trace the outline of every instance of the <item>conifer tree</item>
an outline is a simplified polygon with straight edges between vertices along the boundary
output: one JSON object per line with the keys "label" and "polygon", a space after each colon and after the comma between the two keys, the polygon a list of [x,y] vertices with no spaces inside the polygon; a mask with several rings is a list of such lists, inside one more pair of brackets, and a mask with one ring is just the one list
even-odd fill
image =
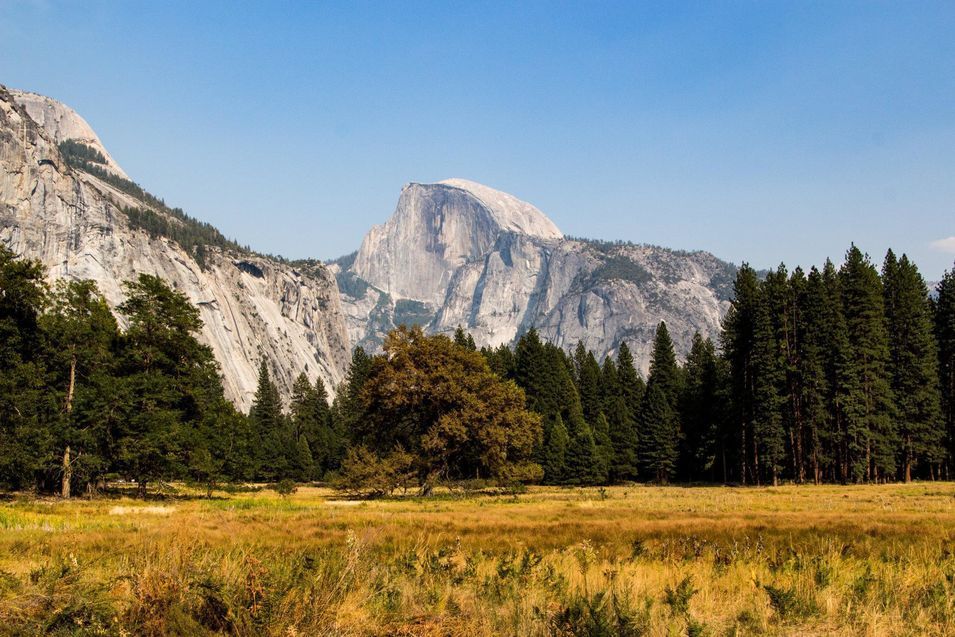
{"label": "conifer tree", "polygon": [[826,406],[829,413],[828,424],[823,439],[827,442],[832,461],[829,470],[832,479],[846,482],[852,479],[852,450],[850,444],[850,428],[856,415],[852,398],[859,393],[859,378],[853,372],[853,357],[844,308],[841,277],[831,260],[827,259],[821,276],[824,293],[824,313],[820,324],[824,329],[822,338],[827,386]]}
{"label": "conifer tree", "polygon": [[833,438],[829,435],[828,422],[831,402],[828,398],[830,390],[826,367],[828,343],[832,340],[830,334],[832,329],[831,314],[835,310],[829,305],[823,276],[816,268],[812,268],[802,289],[800,302],[802,320],[799,326],[799,367],[802,417],[805,424],[804,441],[806,465],[815,484],[822,482],[824,468],[832,462],[833,456],[828,446]]}
{"label": "conifer tree", "polygon": [[260,364],[257,388],[249,414],[249,418],[254,442],[254,447],[257,451],[259,476],[269,480],[279,480],[291,477],[293,473],[292,461],[296,456],[296,444],[282,409],[281,399],[278,389],[271,379],[267,361],[263,359]]}
{"label": "conifer tree", "polygon": [[883,276],[885,310],[889,340],[889,370],[895,400],[900,447],[899,459],[902,479],[906,482],[911,481],[913,470],[920,464],[938,464],[944,459],[939,452],[944,448],[944,431],[941,420],[938,384],[938,353],[933,331],[932,311],[927,288],[916,266],[904,254],[898,261],[890,249],[884,261]]}
{"label": "conifer tree", "polygon": [[[684,367],[684,389],[680,407],[684,437],[681,441],[680,464],[680,473],[683,479],[690,481],[704,479],[713,470],[717,462],[717,455],[725,452],[720,447],[724,415],[720,406],[724,398],[721,392],[721,380],[718,361],[713,342],[696,333]],[[726,465],[721,459],[721,469]]]}
{"label": "conifer tree", "polygon": [[566,455],[569,444],[569,439],[567,430],[560,415],[556,414],[553,420],[545,425],[544,442],[540,460],[544,473],[544,482],[548,484],[561,484],[567,480],[566,471]]}
{"label": "conifer tree", "polygon": [[675,470],[678,454],[677,444],[678,440],[676,417],[662,388],[652,381],[652,376],[644,398],[640,416],[641,438],[640,456],[645,476],[659,483],[666,484]]}
{"label": "conifer tree", "polygon": [[628,404],[626,392],[621,384],[617,366],[609,356],[604,362],[602,370],[602,409],[607,419],[611,450],[611,459],[608,470],[608,479],[613,482],[636,479],[638,470],[636,419]]}
{"label": "conifer tree", "polygon": [[680,436],[680,427],[676,411],[682,387],[682,381],[673,346],[665,324],[661,322],[657,330],[650,366],[650,373],[639,419],[640,454],[646,475],[660,482],[667,482],[675,470],[678,457],[678,443]]}
{"label": "conifer tree", "polygon": [[636,370],[631,351],[625,341],[620,344],[617,356],[617,373],[620,390],[627,408],[634,420],[639,410],[646,387],[643,379]]}
{"label": "conifer tree", "polygon": [[58,412],[56,401],[45,394],[45,371],[40,354],[42,341],[39,329],[39,318],[48,301],[43,268],[39,262],[17,259],[13,253],[0,245],[0,484],[15,489],[34,486],[43,466],[56,457],[48,425]]}
{"label": "conifer tree", "polygon": [[775,272],[771,273],[761,287],[754,324],[752,360],[754,376],[753,389],[753,433],[755,442],[754,473],[759,484],[761,471],[765,472],[775,486],[785,461],[785,433],[782,415],[785,398],[783,394],[785,378],[784,361],[782,354],[784,343],[784,325],[785,299],[787,291],[787,275],[783,265]]}
{"label": "conifer tree", "polygon": [[601,370],[593,353],[586,350],[581,341],[577,343],[574,354],[574,378],[580,400],[584,418],[591,426],[595,426],[602,409]]}
{"label": "conifer tree", "polygon": [[898,443],[893,399],[889,378],[889,347],[886,329],[882,284],[878,273],[866,256],[854,244],[847,253],[845,263],[839,272],[850,347],[849,370],[853,384],[846,397],[846,416],[852,475],[857,480],[878,481],[894,475],[896,471],[895,452]]}
{"label": "conifer tree", "polygon": [[737,462],[737,477],[744,485],[751,480],[755,481],[753,462],[756,450],[756,444],[753,436],[756,372],[754,365],[755,333],[756,322],[760,304],[760,284],[755,271],[745,262],[739,269],[734,285],[734,297],[730,308],[724,320],[721,335],[721,348],[730,368],[732,404],[732,417],[736,424],[736,433],[733,440]]}
{"label": "conifer tree", "polygon": [[948,450],[948,464],[950,471],[955,457],[955,266],[951,271],[947,271],[938,285],[934,321],[939,354],[939,369],[943,414]]}

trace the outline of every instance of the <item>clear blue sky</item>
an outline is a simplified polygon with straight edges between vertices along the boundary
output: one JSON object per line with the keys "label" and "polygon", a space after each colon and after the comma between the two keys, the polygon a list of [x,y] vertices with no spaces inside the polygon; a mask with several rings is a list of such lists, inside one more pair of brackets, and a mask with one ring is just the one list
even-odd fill
{"label": "clear blue sky", "polygon": [[840,259],[851,240],[880,260],[888,245],[913,257],[932,280],[955,261],[955,241],[930,245],[955,235],[955,2],[901,2],[527,3],[457,2],[308,3],[0,1],[0,83],[51,95],[74,107],[91,123],[126,171],[149,190],[259,250],[297,257],[329,258],[355,250],[368,227],[389,217],[403,183],[464,176],[513,193],[539,206],[568,234],[704,249],[736,263],[745,259],[759,267],[819,263],[828,255]]}

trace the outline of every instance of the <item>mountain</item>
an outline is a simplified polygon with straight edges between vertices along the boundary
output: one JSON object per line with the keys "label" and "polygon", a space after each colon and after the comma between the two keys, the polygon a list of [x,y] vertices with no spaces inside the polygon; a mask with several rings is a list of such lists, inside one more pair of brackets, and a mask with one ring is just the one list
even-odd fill
{"label": "mountain", "polygon": [[568,348],[580,341],[603,357],[627,341],[638,363],[646,372],[655,325],[666,320],[679,354],[687,353],[694,332],[715,337],[728,306],[736,267],[704,252],[681,252],[653,246],[565,238],[556,225],[538,208],[512,195],[460,178],[430,184],[412,183],[402,188],[394,214],[383,224],[370,229],[357,252],[326,265],[315,261],[290,262],[256,253],[223,237],[216,229],[170,207],[133,182],[82,117],[55,99],[0,87],[0,242],[23,256],[42,260],[53,278],[93,279],[113,307],[123,300],[122,282],[143,273],[159,274],[199,306],[204,324],[201,339],[212,347],[221,366],[226,393],[243,410],[250,405],[262,356],[270,361],[277,383],[286,396],[297,373],[322,378],[331,391],[343,379],[354,344],[377,352],[389,330],[402,323],[421,324],[431,333],[452,333],[459,325],[470,330],[479,345],[509,344],[533,326],[546,338]]}
{"label": "mountain", "polygon": [[255,389],[259,363],[263,356],[270,361],[278,385],[287,393],[298,373],[305,371],[313,381],[318,376],[332,389],[342,380],[349,359],[350,345],[343,310],[333,274],[325,265],[315,262],[290,263],[256,254],[224,238],[217,230],[171,208],[133,183],[105,148],[92,128],[73,110],[53,99],[0,87],[0,242],[21,256],[41,260],[53,278],[94,279],[112,307],[123,301],[122,282],[147,273],[161,276],[199,307],[204,325],[200,338],[212,348],[221,367],[226,394],[243,410],[249,406]]}
{"label": "mountain", "polygon": [[601,356],[612,353],[626,340],[643,370],[647,372],[653,335],[659,322],[666,321],[679,353],[687,353],[695,332],[714,338],[729,304],[736,267],[705,252],[683,252],[653,246],[569,239],[539,209],[513,196],[467,180],[452,179],[432,184],[411,183],[402,189],[394,214],[385,224],[370,229],[357,252],[334,263],[352,342],[376,351],[388,330],[403,322],[423,324],[428,332],[449,333],[461,325],[470,331],[479,345],[509,344],[533,326],[545,337],[567,348],[580,341]]}

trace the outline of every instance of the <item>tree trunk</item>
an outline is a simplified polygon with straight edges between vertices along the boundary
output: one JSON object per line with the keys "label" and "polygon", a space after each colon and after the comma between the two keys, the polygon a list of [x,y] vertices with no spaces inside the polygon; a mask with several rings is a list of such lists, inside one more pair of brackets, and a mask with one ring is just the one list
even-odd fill
{"label": "tree trunk", "polygon": [[138,494],[141,499],[146,499],[147,493],[147,480],[140,480],[138,483]]}
{"label": "tree trunk", "polygon": [[64,499],[69,499],[71,496],[71,485],[72,471],[70,453],[70,447],[67,446],[64,453],[62,470],[63,472],[62,478],[61,495]]}
{"label": "tree trunk", "polygon": [[69,378],[69,382],[65,408],[67,413],[71,413],[75,389],[76,366],[77,362],[75,351],[75,348],[71,355]]}

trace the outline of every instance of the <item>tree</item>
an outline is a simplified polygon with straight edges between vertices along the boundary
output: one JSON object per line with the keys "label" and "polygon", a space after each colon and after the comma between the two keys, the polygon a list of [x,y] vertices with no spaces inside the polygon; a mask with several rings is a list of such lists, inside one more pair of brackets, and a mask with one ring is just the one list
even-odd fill
{"label": "tree", "polygon": [[39,329],[39,317],[48,304],[48,291],[44,281],[44,272],[39,262],[17,259],[11,251],[0,245],[0,483],[14,489],[35,485],[42,471],[56,456],[48,424],[58,417],[59,406],[46,390],[45,368],[41,356],[41,335]]}
{"label": "tree", "polygon": [[[722,456],[726,452],[721,446],[722,425],[724,417],[722,406],[723,400],[719,363],[713,343],[698,333],[694,335],[690,352],[687,357],[683,373],[685,381],[680,403],[681,420],[684,436],[681,441],[680,474],[689,481],[702,479],[716,464],[718,455]],[[725,468],[725,460],[719,465]]]}
{"label": "tree", "polygon": [[805,429],[803,445],[806,451],[807,462],[814,483],[819,484],[822,480],[824,467],[831,464],[835,458],[831,448],[834,437],[829,426],[830,416],[835,410],[831,397],[830,376],[827,372],[827,361],[834,346],[833,330],[835,321],[832,314],[838,309],[832,306],[823,276],[816,268],[812,268],[801,291],[802,320],[798,326],[799,334],[799,369],[801,398],[800,402]]}
{"label": "tree", "polygon": [[756,371],[754,366],[755,330],[760,301],[759,281],[755,271],[744,262],[738,271],[734,286],[734,296],[731,306],[724,319],[721,335],[721,347],[730,369],[731,380],[732,416],[736,424],[736,432],[733,443],[737,451],[736,456],[738,464],[737,475],[741,483],[745,484],[751,479],[756,479],[753,463],[756,447],[753,434]]}
{"label": "tree", "polygon": [[665,322],[661,322],[657,328],[651,358],[648,382],[655,382],[667,400],[671,410],[675,409],[678,403],[682,388],[682,380],[680,368],[677,362],[674,347]]}
{"label": "tree", "polygon": [[932,309],[926,285],[917,268],[904,254],[898,261],[890,249],[884,262],[883,275],[885,310],[889,344],[889,370],[896,409],[896,418],[901,446],[898,456],[903,481],[910,482],[913,470],[921,463],[939,464],[943,459],[944,430],[940,410],[938,353],[933,331]]}
{"label": "tree", "polygon": [[277,387],[271,380],[267,361],[263,359],[260,364],[257,388],[249,414],[254,446],[257,450],[258,468],[258,475],[267,480],[279,480],[289,477],[293,472],[292,459],[296,457],[296,441],[282,409],[281,398]]}
{"label": "tree", "polygon": [[541,417],[525,410],[525,395],[515,383],[499,379],[491,370],[482,354],[457,345],[445,336],[426,336],[419,327],[402,327],[388,334],[384,347],[384,356],[376,357],[362,393],[366,416],[356,427],[357,441],[380,454],[387,454],[398,448],[406,450],[415,458],[416,471],[425,494],[441,479],[482,478],[510,480],[517,476],[538,480],[542,470],[531,461],[533,450],[541,442]]}
{"label": "tree", "polygon": [[955,456],[955,266],[953,269],[946,272],[937,289],[937,300],[934,307],[934,324],[939,354],[939,369],[943,414],[949,455],[948,462],[950,467]]}
{"label": "tree", "polygon": [[631,351],[626,342],[621,342],[617,356],[618,381],[621,394],[631,415],[635,418],[639,410],[646,387],[645,383],[635,368]]}
{"label": "tree", "polygon": [[640,415],[641,435],[641,443],[640,452],[643,469],[655,482],[666,484],[676,468],[678,452],[677,445],[678,435],[676,417],[662,388],[651,381],[648,385]]}
{"label": "tree", "polygon": [[342,436],[332,428],[332,418],[324,385],[319,377],[313,386],[302,372],[293,385],[290,403],[290,416],[296,448],[296,463],[300,480],[310,480],[319,478],[328,470],[334,468],[341,456],[344,443]]}
{"label": "tree", "polygon": [[40,325],[45,337],[45,357],[49,372],[48,381],[62,402],[62,416],[51,430],[56,448],[63,459],[47,468],[48,475],[60,475],[60,494],[66,498],[70,497],[73,483],[85,483],[96,478],[106,470],[109,454],[110,427],[117,425],[107,407],[115,390],[115,369],[119,332],[116,320],[93,281],[58,281],[49,311],[41,317]]}
{"label": "tree", "polygon": [[455,331],[454,336],[454,341],[456,345],[468,349],[475,352],[477,349],[475,342],[472,335],[464,330],[462,326],[458,326]]}
{"label": "tree", "polygon": [[593,426],[602,410],[601,370],[593,353],[586,350],[582,342],[578,342],[574,352],[574,375],[583,413],[584,419]]}
{"label": "tree", "polygon": [[661,322],[658,327],[651,359],[647,388],[641,408],[639,420],[640,454],[644,470],[658,482],[667,482],[675,470],[678,456],[678,443],[680,436],[680,427],[676,411],[682,384],[681,374],[676,362],[675,352],[665,324]]}
{"label": "tree", "polygon": [[158,277],[142,274],[137,281],[125,283],[127,297],[117,310],[126,317],[129,326],[124,336],[120,367],[126,411],[114,434],[117,441],[119,469],[139,483],[140,494],[145,496],[147,482],[155,480],[163,480],[183,473],[187,462],[185,443],[192,438],[196,427],[219,407],[222,392],[218,366],[210,348],[198,342],[196,336],[203,326],[198,311],[183,294],[172,289]]}
{"label": "tree", "polygon": [[543,449],[541,459],[541,464],[543,471],[543,482],[550,484],[561,484],[567,480],[566,471],[566,454],[570,442],[567,430],[559,414],[555,414],[554,421],[545,423],[544,431]]}
{"label": "tree", "polygon": [[354,440],[356,431],[364,417],[364,406],[361,394],[365,384],[371,372],[372,360],[362,347],[358,346],[353,350],[350,365],[345,379],[339,388],[331,410],[332,414],[333,429],[349,440]]}
{"label": "tree", "polygon": [[840,271],[840,279],[850,348],[848,366],[853,385],[845,398],[845,413],[852,475],[857,480],[877,481],[894,475],[896,470],[895,453],[898,443],[895,421],[895,408],[889,378],[888,368],[890,357],[882,286],[878,273],[867,257],[854,244],[847,253],[845,262]]}
{"label": "tree", "polygon": [[753,390],[753,432],[755,445],[754,472],[758,484],[761,469],[767,472],[774,486],[778,484],[779,476],[785,460],[785,434],[782,413],[785,402],[785,358],[782,351],[785,346],[785,299],[787,291],[787,274],[783,265],[774,273],[770,273],[760,290],[754,325],[752,361],[754,373]]}
{"label": "tree", "polygon": [[[602,390],[603,412],[606,416],[610,446],[610,460],[608,468],[608,479],[613,482],[636,479],[638,471],[637,447],[638,443],[636,418],[628,402],[628,394],[621,382],[621,374],[613,359],[609,357],[604,361],[601,380]],[[635,373],[630,359],[631,370]],[[625,350],[628,357],[630,350]]]}

